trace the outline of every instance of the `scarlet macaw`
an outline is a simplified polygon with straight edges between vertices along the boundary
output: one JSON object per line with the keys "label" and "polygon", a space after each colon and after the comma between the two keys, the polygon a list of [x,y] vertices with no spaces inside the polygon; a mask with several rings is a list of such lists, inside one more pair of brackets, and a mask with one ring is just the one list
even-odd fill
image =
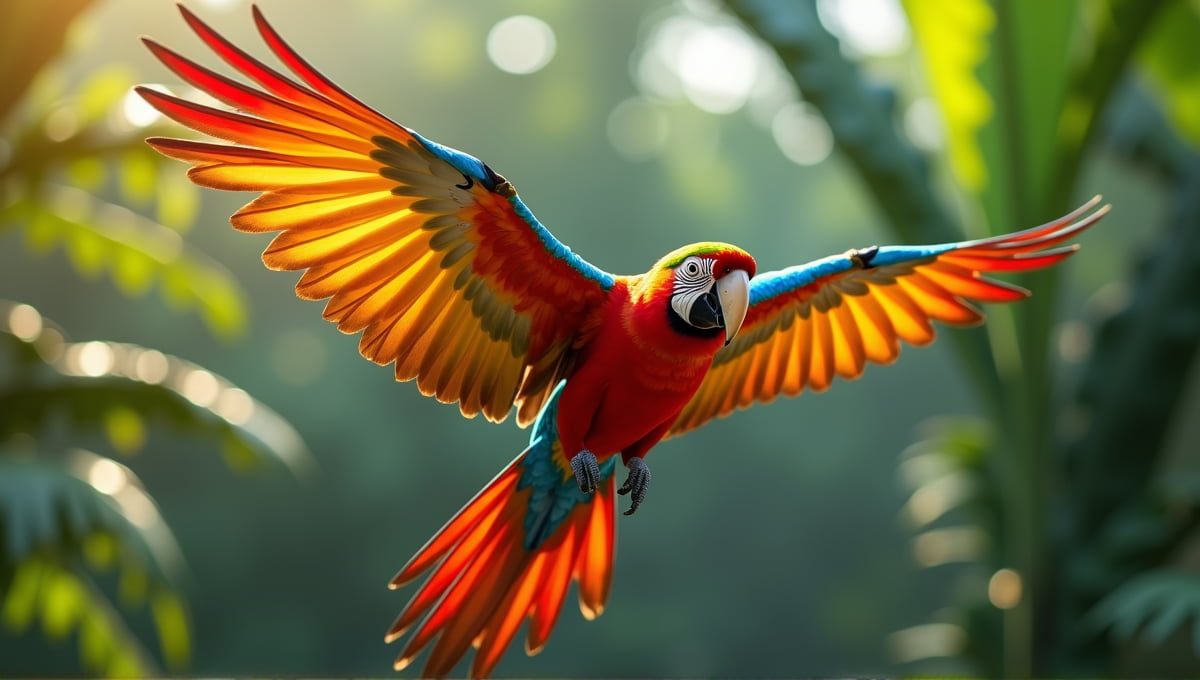
{"label": "scarlet macaw", "polygon": [[[279,232],[262,257],[272,270],[306,270],[295,289],[302,299],[329,299],[323,315],[345,333],[361,333],[360,352],[439,401],[458,404],[463,415],[502,422],[515,406],[518,426],[533,425],[529,445],[451,519],[396,575],[392,589],[430,573],[385,637],[390,642],[417,628],[394,664],[400,670],[436,638],[423,675],[445,676],[473,645],[472,677],[488,676],[525,618],[531,618],[525,650],[532,655],[545,646],[572,580],[578,581],[581,610],[589,620],[603,612],[611,580],[614,537],[614,493],[631,495],[630,515],[643,501],[651,477],[643,457],[655,444],[758,401],[826,389],[834,377],[857,378],[868,361],[885,364],[897,359],[900,339],[919,346],[934,340],[931,319],[962,327],[983,321],[969,301],[1000,302],[1024,298],[1029,291],[982,277],[981,272],[1021,272],[1058,263],[1078,247],[1059,245],[1096,222],[1107,211],[1094,199],[1068,216],[1025,231],[978,240],[921,247],[875,246],[756,276],[755,259],[734,245],[701,242],[672,251],[639,276],[613,276],[577,256],[539,223],[506,179],[482,162],[393,122],[343,91],[298,56],[254,8],[254,19],[264,41],[299,80],[272,69],[228,42],[182,6],[183,18],[211,49],[259,87],[228,79],[146,38],[148,48],[182,79],[237,110],[225,111],[141,87],[139,94],[166,116],[233,145],[160,138],[148,140],[159,152],[193,164],[188,176],[201,186],[263,193],[231,217],[234,228],[249,232]],[[617,453],[629,471],[624,485],[614,490]]]}

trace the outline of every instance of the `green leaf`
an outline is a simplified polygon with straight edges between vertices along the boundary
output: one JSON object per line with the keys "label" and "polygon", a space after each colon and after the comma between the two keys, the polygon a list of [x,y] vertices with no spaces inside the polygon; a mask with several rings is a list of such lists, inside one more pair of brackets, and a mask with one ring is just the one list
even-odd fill
{"label": "green leaf", "polygon": [[1200,34],[1200,5],[1184,0],[1176,0],[1165,6],[1146,39],[1138,55],[1153,87],[1160,99],[1169,121],[1179,135],[1195,147],[1200,147],[1200,68],[1198,68],[1197,38]]}
{"label": "green leaf", "polygon": [[[0,532],[10,537],[8,549],[0,559],[8,565],[19,564],[42,552],[82,556],[87,537],[94,533],[111,534],[119,544],[123,563],[137,565],[150,574],[155,583],[171,584],[180,566],[173,537],[164,526],[151,535],[130,519],[120,505],[63,466],[47,462],[0,455]],[[76,459],[82,475],[88,473],[96,461],[113,462],[81,451]]]}
{"label": "green leaf", "polygon": [[228,394],[237,388],[215,375],[216,395],[211,407],[197,405],[183,392],[188,388],[187,375],[202,368],[174,357],[166,357],[167,374],[158,384],[148,384],[133,377],[138,358],[146,351],[131,346],[111,344],[121,353],[114,371],[128,370],[128,377],[122,374],[93,377],[70,374],[45,385],[25,386],[0,396],[0,440],[34,424],[44,423],[53,415],[64,416],[77,426],[109,427],[109,419],[114,409],[125,410],[142,420],[173,426],[181,431],[209,438],[220,447],[231,467],[240,470],[273,462],[283,465],[299,475],[311,464],[311,456],[295,429],[264,405],[238,391],[239,398],[231,402]]}
{"label": "green leaf", "polygon": [[121,292],[133,295],[143,293],[151,282],[157,281],[171,306],[180,310],[198,309],[211,330],[220,337],[230,337],[244,330],[247,315],[243,296],[232,275],[225,267],[187,246],[177,233],[119,206],[112,205],[73,187],[55,187],[47,190],[48,196],[45,201],[34,202],[29,199],[13,208],[14,214],[26,216],[26,240],[35,251],[45,252],[61,244],[73,266],[82,276],[93,277],[108,269]]}
{"label": "green leaf", "polygon": [[85,605],[85,596],[78,582],[66,572],[58,570],[49,570],[42,584],[43,629],[48,638],[61,639],[68,635],[78,620]]}
{"label": "green leaf", "polygon": [[175,593],[161,589],[152,596],[151,607],[164,659],[169,669],[177,670],[186,665],[191,653],[188,617],[184,603]]}
{"label": "green leaf", "polygon": [[135,74],[126,67],[114,64],[110,64],[102,67],[84,82],[76,99],[75,106],[83,125],[91,125],[103,118],[117,105],[136,80]]}
{"label": "green leaf", "polygon": [[186,173],[170,172],[158,176],[156,185],[158,190],[157,218],[160,223],[179,232],[186,232],[193,222],[199,210],[200,200],[198,188],[188,179]]}
{"label": "green leaf", "polygon": [[[1144,572],[1126,582],[1100,601],[1088,615],[1091,625],[1100,630],[1111,629],[1114,636],[1123,641],[1131,639],[1137,630],[1142,629],[1144,639],[1152,645],[1160,645],[1190,619],[1195,627],[1200,619],[1200,575],[1169,568],[1159,568]],[[1194,637],[1194,651],[1200,655],[1200,637]]]}
{"label": "green leaf", "polygon": [[145,151],[138,149],[129,151],[122,155],[119,164],[119,178],[121,194],[127,203],[146,205],[154,198],[158,185],[159,176],[158,171],[159,164],[153,156]]}
{"label": "green leaf", "polygon": [[26,630],[35,616],[43,570],[41,564],[35,560],[18,562],[15,575],[3,602],[3,608],[0,612],[0,617],[9,630],[20,633]]}
{"label": "green leaf", "polygon": [[98,191],[103,185],[107,176],[107,169],[104,163],[100,158],[93,156],[83,156],[71,160],[66,167],[66,176],[73,186],[89,191]]}
{"label": "green leaf", "polygon": [[988,55],[990,47],[988,38],[995,26],[995,15],[989,3],[984,0],[958,0],[949,3],[936,0],[903,0],[903,4],[924,63],[929,86],[941,111],[946,131],[951,166],[959,182],[972,193],[980,192],[988,181],[988,174],[978,136],[981,129],[993,115],[993,103],[990,95],[979,82],[975,72]]}
{"label": "green leaf", "polygon": [[122,405],[117,405],[109,409],[104,418],[104,424],[106,433],[110,442],[116,451],[128,455],[136,452],[143,447],[146,437],[145,425],[142,418],[137,411]]}

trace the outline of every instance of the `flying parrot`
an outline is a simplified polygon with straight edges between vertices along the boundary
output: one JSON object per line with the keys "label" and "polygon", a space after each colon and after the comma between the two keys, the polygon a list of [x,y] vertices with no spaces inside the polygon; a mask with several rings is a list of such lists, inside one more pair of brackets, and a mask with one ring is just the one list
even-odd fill
{"label": "flying parrot", "polygon": [[[944,245],[860,248],[778,271],[757,274],[754,257],[736,246],[709,241],[685,246],[663,256],[641,275],[611,275],[574,254],[536,219],[509,181],[480,160],[427,138],[385,117],[335,85],[294,52],[254,7],[253,18],[261,37],[292,75],[272,68],[235,46],[181,6],[184,20],[217,55],[249,80],[249,85],[216,73],[147,38],[145,44],[174,74],[233,109],[210,106],[142,87],[140,96],[171,119],[230,144],[159,138],[147,140],[159,152],[190,163],[189,178],[205,187],[262,193],[230,218],[236,230],[279,233],[261,257],[271,270],[305,270],[295,289],[301,299],[327,300],[323,316],[345,333],[361,333],[360,353],[442,402],[457,403],[463,415],[502,422],[514,411],[518,426],[533,426],[528,446],[453,517],[398,573],[389,585],[396,589],[428,574],[385,637],[388,643],[411,633],[394,666],[401,670],[432,643],[423,676],[444,676],[473,646],[472,677],[490,674],[525,619],[529,619],[526,652],[534,655],[546,644],[573,580],[585,618],[601,615],[609,592],[613,566],[615,494],[630,495],[629,515],[644,502],[651,477],[644,456],[660,441],[752,404],[828,388],[835,376],[857,378],[868,362],[887,364],[897,359],[901,340],[922,346],[934,340],[933,321],[964,327],[983,321],[973,302],[1006,302],[1025,298],[1028,290],[983,277],[983,273],[1032,271],[1062,261],[1078,247],[1062,244],[1093,224],[1108,210],[1094,199],[1062,219],[1016,233]],[[617,488],[618,459],[628,472]]]}

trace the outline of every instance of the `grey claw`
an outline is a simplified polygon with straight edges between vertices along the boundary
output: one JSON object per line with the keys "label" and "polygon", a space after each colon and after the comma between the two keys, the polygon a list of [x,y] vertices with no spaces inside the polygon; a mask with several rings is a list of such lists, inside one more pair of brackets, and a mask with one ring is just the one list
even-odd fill
{"label": "grey claw", "polygon": [[642,458],[635,457],[630,459],[627,464],[628,470],[628,476],[624,484],[617,492],[622,495],[631,494],[631,506],[624,514],[628,516],[634,514],[645,498],[650,482],[650,471]]}
{"label": "grey claw", "polygon": [[571,465],[581,492],[586,493],[591,493],[597,490],[600,479],[600,473],[596,456],[586,449],[581,451],[570,460]]}

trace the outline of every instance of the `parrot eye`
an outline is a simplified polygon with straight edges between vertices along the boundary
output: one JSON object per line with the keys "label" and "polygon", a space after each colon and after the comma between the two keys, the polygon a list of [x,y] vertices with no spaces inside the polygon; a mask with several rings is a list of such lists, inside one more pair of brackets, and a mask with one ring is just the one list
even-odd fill
{"label": "parrot eye", "polygon": [[694,261],[690,261],[685,264],[684,269],[685,273],[692,276],[698,275],[700,271],[699,265]]}

